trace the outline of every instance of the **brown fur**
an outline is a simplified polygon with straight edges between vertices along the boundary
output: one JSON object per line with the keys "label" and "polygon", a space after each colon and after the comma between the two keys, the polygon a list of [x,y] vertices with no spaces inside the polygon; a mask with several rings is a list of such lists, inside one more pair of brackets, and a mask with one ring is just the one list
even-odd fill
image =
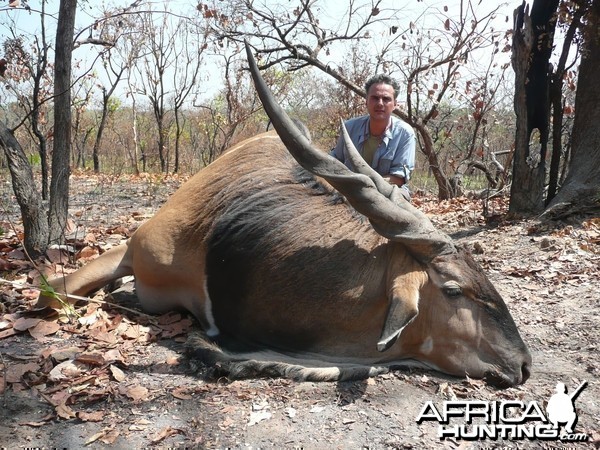
{"label": "brown fur", "polygon": [[[262,351],[233,353],[195,338],[195,347],[205,360],[221,366],[233,376],[273,375],[315,380],[346,379],[373,375],[398,364],[418,364],[458,376],[487,377],[498,384],[514,384],[526,380],[530,356],[503,301],[477,265],[462,252],[429,257],[430,263],[416,261],[403,244],[380,236],[331,186],[299,167],[273,131],[242,142],[184,184],[149,221],[141,226],[126,245],[114,249],[67,278],[51,282],[56,289],[81,296],[113,279],[129,274],[135,275],[137,293],[144,310],[157,313],[182,307],[194,314],[208,333]],[[443,285],[449,280],[461,284],[464,293],[457,298],[449,298]],[[393,338],[382,351],[381,339],[392,334]]]}

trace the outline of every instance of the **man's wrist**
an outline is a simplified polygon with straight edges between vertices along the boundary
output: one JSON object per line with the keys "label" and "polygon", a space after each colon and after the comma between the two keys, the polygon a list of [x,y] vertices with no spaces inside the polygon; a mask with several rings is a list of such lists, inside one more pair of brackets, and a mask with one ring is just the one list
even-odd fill
{"label": "man's wrist", "polygon": [[394,184],[400,187],[406,184],[405,179],[405,178],[400,176],[394,175],[390,175],[386,177],[384,177],[390,184]]}

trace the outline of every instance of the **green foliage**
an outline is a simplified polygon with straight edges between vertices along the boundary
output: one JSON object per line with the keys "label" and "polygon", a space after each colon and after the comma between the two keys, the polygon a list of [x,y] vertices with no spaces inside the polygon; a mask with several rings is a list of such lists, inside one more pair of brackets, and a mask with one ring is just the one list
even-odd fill
{"label": "green foliage", "polygon": [[108,99],[108,111],[111,116],[122,107],[122,101],[118,98],[114,96],[113,96]]}
{"label": "green foliage", "polygon": [[69,317],[80,317],[79,313],[75,309],[73,305],[64,300],[48,282],[45,276],[42,275],[42,279],[40,287],[40,296],[50,298],[55,300],[59,303],[62,308],[64,313]]}
{"label": "green foliage", "polygon": [[47,277],[42,276],[42,279],[40,287],[40,296],[42,296],[58,300],[58,301],[62,301],[62,300],[54,288],[50,286],[46,278]]}
{"label": "green foliage", "polygon": [[41,166],[41,156],[37,153],[33,153],[29,155],[29,161],[32,166],[37,167]]}

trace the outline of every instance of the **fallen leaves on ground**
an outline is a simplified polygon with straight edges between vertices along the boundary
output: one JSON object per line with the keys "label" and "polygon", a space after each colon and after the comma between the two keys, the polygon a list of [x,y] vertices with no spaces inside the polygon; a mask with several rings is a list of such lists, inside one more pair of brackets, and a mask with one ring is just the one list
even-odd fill
{"label": "fallen leaves on ground", "polygon": [[[128,383],[128,366],[132,356],[139,352],[139,346],[146,345],[164,337],[173,338],[184,337],[194,322],[187,316],[176,312],[150,318],[144,314],[137,317],[124,315],[110,304],[100,305],[92,303],[77,308],[77,315],[66,321],[63,315],[52,313],[44,319],[29,316],[29,308],[24,308],[23,304],[31,306],[31,299],[24,303],[18,302],[7,304],[14,309],[0,315],[0,339],[27,332],[43,346],[36,354],[26,355],[3,353],[5,364],[4,374],[0,380],[15,391],[34,389],[46,402],[54,406],[56,418],[66,420],[77,418],[84,421],[99,421],[99,416],[80,410],[87,404],[103,399],[113,399],[125,397],[135,402],[145,402],[153,395],[147,388],[137,383]],[[106,443],[114,438],[109,430],[91,440],[99,440]],[[165,364],[177,366],[178,358],[170,358]],[[70,345],[71,339],[76,338],[77,346]]]}
{"label": "fallen leaves on ground", "polygon": [[[87,444],[110,445],[128,433],[143,432],[153,445],[164,443],[168,438],[187,434],[184,428],[158,425],[144,415],[140,408],[167,398],[182,402],[191,401],[214,412],[215,426],[223,432],[249,427],[254,430],[272,423],[281,415],[290,424],[315,419],[331,412],[331,399],[306,399],[289,387],[294,384],[287,380],[263,380],[254,383],[232,382],[208,385],[192,381],[183,384],[147,383],[148,373],[161,374],[178,369],[179,357],[170,356],[149,368],[140,363],[145,352],[162,339],[182,340],[194,322],[188,315],[173,313],[152,317],[121,310],[109,302],[84,304],[76,309],[76,316],[31,310],[38,292],[29,285],[39,285],[41,274],[29,261],[19,245],[23,230],[13,230],[10,223],[0,221],[4,234],[0,236],[0,269],[2,277],[15,283],[0,286],[0,342],[19,338],[35,351],[3,351],[0,360],[0,397],[8,391],[29,393],[38,396],[51,406],[52,414],[19,424],[36,429],[55,422],[76,421],[99,424],[100,429],[86,437]],[[557,304],[587,291],[596,293],[600,270],[600,218],[589,218],[576,223],[542,223],[506,220],[507,202],[504,198],[492,199],[487,205],[487,215],[482,214],[483,201],[463,198],[440,202],[431,197],[415,197],[415,204],[429,215],[437,226],[449,234],[462,233],[461,240],[473,253],[491,276],[502,280],[513,308],[522,311],[520,321],[532,329],[545,330],[535,337],[540,346],[557,345],[566,331],[577,337],[591,355],[597,353],[591,317],[582,316],[579,323],[571,323],[568,315]],[[45,276],[71,272],[126,239],[145,220],[151,216],[157,205],[141,208],[139,200],[149,194],[164,200],[157,192],[164,188],[156,179],[148,179],[145,185],[114,202],[125,203],[117,209],[96,202],[82,201],[77,205],[67,247],[53,249],[39,265]],[[367,380],[361,385],[339,383],[335,407],[345,415],[329,419],[348,430],[364,419],[356,399],[368,400],[372,392],[384,391],[387,381],[398,379],[423,391],[449,399],[505,397],[513,401],[520,391],[490,393],[480,380],[465,379],[461,382],[444,382],[429,374],[407,374],[398,372]],[[127,426],[117,427],[118,418],[111,410],[111,405],[129,405]],[[581,352],[581,364],[592,374],[598,375],[598,366]],[[506,256],[503,245],[526,241],[529,245],[520,245],[518,254]],[[208,437],[187,435],[188,442],[204,445]],[[552,305],[555,313],[549,317],[536,311],[545,311],[544,305]],[[84,179],[94,189],[107,180]],[[190,429],[202,419],[189,418]],[[174,189],[179,181],[174,179],[170,188]]]}
{"label": "fallen leaves on ground", "polygon": [[[116,225],[99,218],[107,212],[101,205],[94,204],[76,210],[71,224],[66,246],[49,249],[44,258],[33,263],[21,249],[22,232],[13,226],[13,222],[0,222],[3,233],[0,237],[0,268],[5,281],[0,287],[0,340],[27,333],[43,346],[36,354],[25,356],[9,352],[3,353],[6,368],[2,380],[12,391],[34,390],[55,408],[55,417],[66,421],[75,417],[87,421],[97,421],[98,417],[80,409],[100,399],[113,400],[122,397],[137,402],[147,401],[153,395],[148,389],[136,383],[128,383],[129,366],[141,347],[165,338],[183,339],[193,323],[190,317],[175,312],[155,317],[123,311],[100,296],[102,303],[83,304],[75,310],[75,314],[61,310],[31,311],[40,292],[32,287],[39,286],[43,277],[72,273],[79,266],[97,257],[109,248],[122,242],[145,220],[152,215],[146,211],[133,210],[118,216]],[[89,441],[109,442],[115,438],[112,430],[108,429]],[[165,365],[176,367],[179,360],[171,358]],[[174,178],[171,188],[175,189],[180,181]],[[147,182],[153,184],[159,181],[151,177]],[[94,177],[85,181],[94,186]]]}

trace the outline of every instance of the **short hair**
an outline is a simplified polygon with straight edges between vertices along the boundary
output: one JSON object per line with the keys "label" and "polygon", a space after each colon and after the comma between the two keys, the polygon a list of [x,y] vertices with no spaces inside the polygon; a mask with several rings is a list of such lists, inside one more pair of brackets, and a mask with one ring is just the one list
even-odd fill
{"label": "short hair", "polygon": [[398,98],[399,92],[399,84],[395,79],[388,75],[384,74],[377,74],[368,79],[365,85],[365,93],[368,95],[369,90],[373,85],[378,84],[386,84],[392,86],[394,93],[394,99]]}

